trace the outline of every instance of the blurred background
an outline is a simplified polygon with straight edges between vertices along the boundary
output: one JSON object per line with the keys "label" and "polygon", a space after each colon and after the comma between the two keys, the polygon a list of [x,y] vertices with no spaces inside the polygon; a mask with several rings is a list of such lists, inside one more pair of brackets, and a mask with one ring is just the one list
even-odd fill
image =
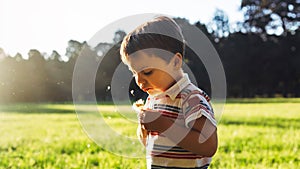
{"label": "blurred background", "polygon": [[[114,25],[116,29],[107,30],[100,37],[103,41],[91,44],[90,40],[98,31],[122,18],[138,14],[149,13],[172,15],[180,26],[191,26],[199,28],[207,37],[218,53],[225,71],[227,83],[227,99],[218,122],[219,147],[210,167],[218,169],[223,168],[266,168],[270,169],[281,168],[298,169],[300,165],[300,113],[300,0],[214,0],[182,1],[178,0],[166,1],[155,0],[149,1],[133,0],[129,1],[113,0],[100,1],[88,0],[83,1],[71,0],[0,0],[0,168],[16,168],[20,169],[37,168],[110,168],[126,168],[131,169],[146,168],[145,158],[128,158],[116,155],[114,149],[118,147],[123,154],[144,154],[144,149],[133,141],[124,143],[120,139],[107,137],[109,127],[121,137],[136,140],[136,122],[126,117],[137,117],[129,105],[118,105],[119,110],[112,102],[112,76],[120,62],[119,49],[121,40],[131,29]],[[99,63],[95,81],[95,91],[98,105],[83,104],[75,106],[83,113],[87,115],[86,121],[98,134],[93,135],[99,138],[109,138],[104,143],[96,144],[82,124],[76,113],[72,98],[72,78],[75,64],[79,57],[94,59],[95,63]],[[205,68],[198,56],[191,50],[187,48],[184,60],[195,76],[198,86],[211,95],[211,84]],[[146,96],[131,79],[128,95],[132,101]]]}
{"label": "blurred background", "polygon": [[[108,35],[107,40],[102,42],[95,46],[90,46],[87,42],[98,30],[117,19],[142,12],[154,12],[171,15],[180,24],[188,24],[196,26],[207,36],[216,49],[222,61],[226,74],[228,91],[227,96],[231,98],[276,97],[300,97],[300,34],[299,30],[300,22],[300,0],[271,1],[265,0],[233,0],[224,2],[216,0],[211,2],[200,1],[187,3],[177,2],[164,2],[160,3],[155,1],[148,5],[143,5],[139,2],[90,2],[56,1],[42,2],[33,0],[24,2],[1,0],[0,55],[0,103],[31,102],[59,102],[72,101],[71,91],[72,87],[72,76],[74,65],[78,56],[84,47],[97,60],[108,60],[99,66],[96,82],[96,92],[98,101],[112,101],[109,90],[112,75],[116,67],[120,62],[118,51],[118,46],[128,30],[119,29],[110,31],[112,35]],[[201,62],[191,62],[194,56],[191,51],[186,56],[185,61],[194,73],[200,87],[210,93],[210,86],[206,71]]]}

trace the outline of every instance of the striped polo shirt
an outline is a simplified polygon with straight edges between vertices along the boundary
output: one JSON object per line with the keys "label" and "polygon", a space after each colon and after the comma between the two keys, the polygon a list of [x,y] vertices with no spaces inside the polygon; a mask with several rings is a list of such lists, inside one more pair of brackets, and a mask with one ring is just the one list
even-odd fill
{"label": "striped polo shirt", "polygon": [[[173,120],[177,123],[189,128],[189,123],[203,116],[204,116],[216,127],[216,119],[215,121],[213,110],[210,104],[208,95],[200,89],[191,83],[186,73],[183,77],[174,85],[166,91],[162,93],[155,95],[149,95],[147,99],[145,104],[145,108],[146,108],[158,111],[164,116],[169,118]],[[211,157],[204,157],[200,156],[182,148],[162,134],[164,133],[150,132],[147,138],[147,146],[146,144],[147,154],[146,156],[147,160],[147,168],[151,169],[172,168],[207,168],[211,161]]]}

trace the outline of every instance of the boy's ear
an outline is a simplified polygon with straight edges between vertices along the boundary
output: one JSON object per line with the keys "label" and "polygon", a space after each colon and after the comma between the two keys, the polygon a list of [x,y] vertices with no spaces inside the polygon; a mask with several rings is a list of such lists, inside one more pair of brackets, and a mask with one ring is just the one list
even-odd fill
{"label": "boy's ear", "polygon": [[180,69],[182,66],[182,55],[180,53],[176,53],[173,58],[173,62],[174,66],[176,69]]}

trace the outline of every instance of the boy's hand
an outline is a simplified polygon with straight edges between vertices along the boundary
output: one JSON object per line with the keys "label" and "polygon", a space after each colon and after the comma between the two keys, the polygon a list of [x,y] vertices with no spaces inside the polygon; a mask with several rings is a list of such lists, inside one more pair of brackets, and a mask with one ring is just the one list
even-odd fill
{"label": "boy's hand", "polygon": [[145,129],[144,125],[143,125],[139,123],[137,129],[137,135],[141,143],[145,146],[146,146],[146,141],[148,133],[149,132]]}
{"label": "boy's hand", "polygon": [[155,131],[162,132],[168,129],[173,123],[172,121],[165,117],[161,115],[161,113],[157,111],[149,110],[142,110],[138,115],[139,122],[144,125],[145,129],[149,131]]}

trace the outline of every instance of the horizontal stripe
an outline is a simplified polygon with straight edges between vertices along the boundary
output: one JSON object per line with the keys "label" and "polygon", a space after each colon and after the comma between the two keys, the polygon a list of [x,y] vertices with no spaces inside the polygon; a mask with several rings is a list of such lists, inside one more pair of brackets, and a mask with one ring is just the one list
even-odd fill
{"label": "horizontal stripe", "polygon": [[182,114],[179,114],[179,115],[175,113],[164,111],[158,111],[162,114],[161,115],[175,119],[183,119],[184,118]]}
{"label": "horizontal stripe", "polygon": [[168,117],[173,119],[177,119],[177,115],[163,114],[162,113],[163,116]]}
{"label": "horizontal stripe", "polygon": [[165,151],[174,152],[186,152],[190,153],[190,151],[189,151],[177,146],[173,147],[171,146],[167,146],[154,144],[153,150]]}
{"label": "horizontal stripe", "polygon": [[156,108],[157,111],[163,113],[173,115],[179,116],[177,115],[181,115],[183,114],[171,111],[159,109],[157,110]]}
{"label": "horizontal stripe", "polygon": [[151,154],[152,156],[157,157],[173,158],[174,159],[199,159],[203,158],[202,156],[194,154],[185,154],[169,153],[162,153],[154,151],[152,151]]}
{"label": "horizontal stripe", "polygon": [[180,113],[181,112],[181,108],[173,106],[162,104],[154,104],[154,109],[158,109],[172,111],[173,112]]}
{"label": "horizontal stripe", "polygon": [[176,106],[174,106],[163,104],[154,104],[154,106],[159,106],[166,107],[178,110],[180,110],[180,108]]}
{"label": "horizontal stripe", "polygon": [[194,160],[199,159],[201,158],[194,157],[190,156],[192,157],[184,156],[176,156],[168,155],[162,154],[164,155],[160,154],[161,155],[151,155],[155,157],[151,157],[153,158],[158,157],[162,157],[170,159],[185,159]]}
{"label": "horizontal stripe", "polygon": [[181,114],[181,111],[175,111],[167,108],[159,107],[154,107],[154,110],[158,110],[159,112],[159,110],[163,111],[167,111],[172,113]]}
{"label": "horizontal stripe", "polygon": [[161,166],[155,165],[151,165],[151,169],[207,169],[209,165],[210,164],[206,164],[206,165],[199,167],[191,167],[193,168],[189,167],[171,167]]}

